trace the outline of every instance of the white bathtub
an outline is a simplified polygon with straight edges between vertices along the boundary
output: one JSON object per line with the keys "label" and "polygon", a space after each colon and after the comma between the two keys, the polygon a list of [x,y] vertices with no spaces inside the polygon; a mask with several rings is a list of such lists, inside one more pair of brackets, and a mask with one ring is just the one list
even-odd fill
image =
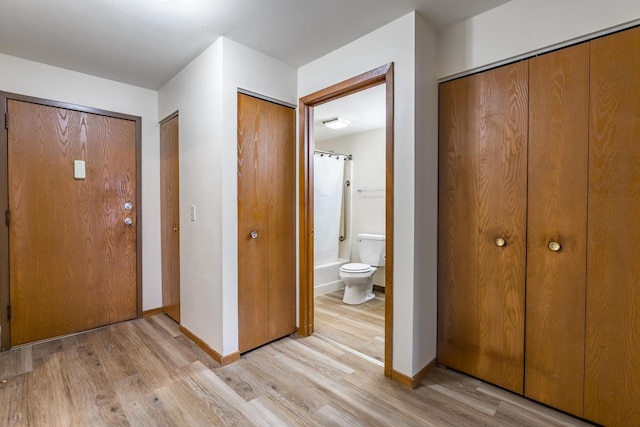
{"label": "white bathtub", "polygon": [[338,259],[336,261],[314,266],[314,296],[325,294],[336,290],[343,289],[345,285],[340,279],[339,272],[341,266],[349,262],[349,260],[343,259]]}

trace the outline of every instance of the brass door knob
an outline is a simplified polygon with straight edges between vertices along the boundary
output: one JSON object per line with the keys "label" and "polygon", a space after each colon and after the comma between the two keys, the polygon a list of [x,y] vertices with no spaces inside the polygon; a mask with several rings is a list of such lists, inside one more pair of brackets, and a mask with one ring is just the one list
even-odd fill
{"label": "brass door knob", "polygon": [[507,242],[506,241],[504,238],[498,237],[500,238],[496,238],[495,242],[496,246],[501,247],[502,247],[506,246]]}
{"label": "brass door knob", "polygon": [[561,248],[561,247],[560,243],[553,241],[551,241],[548,245],[549,249],[552,251],[556,252],[560,250]]}

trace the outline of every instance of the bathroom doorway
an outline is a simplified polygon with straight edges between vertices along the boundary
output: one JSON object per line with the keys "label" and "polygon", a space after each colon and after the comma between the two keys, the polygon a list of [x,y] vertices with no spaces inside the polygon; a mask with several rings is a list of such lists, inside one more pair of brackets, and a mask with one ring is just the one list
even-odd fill
{"label": "bathroom doorway", "polygon": [[[385,376],[392,375],[393,266],[393,64],[388,64],[300,99],[301,182],[300,207],[300,335],[319,333],[322,337],[355,351],[384,366]],[[379,260],[364,265],[372,265],[375,298],[367,292],[356,298],[356,304],[344,304],[344,284],[339,275],[340,267],[348,267],[355,262],[362,265],[358,245],[363,232],[369,236],[363,239],[381,247]],[[358,100],[365,103],[381,103],[382,116],[377,125],[365,122],[374,121],[371,114],[360,115],[348,111],[350,105],[357,105]],[[346,135],[327,129],[325,125],[333,123],[346,126]],[[367,165],[378,165],[372,170],[366,171]],[[368,148],[365,141],[371,142]]]}
{"label": "bathroom doorway", "polygon": [[385,247],[385,149],[386,139],[385,84],[373,87],[326,103],[314,108],[314,294],[314,334],[382,367],[384,359]]}

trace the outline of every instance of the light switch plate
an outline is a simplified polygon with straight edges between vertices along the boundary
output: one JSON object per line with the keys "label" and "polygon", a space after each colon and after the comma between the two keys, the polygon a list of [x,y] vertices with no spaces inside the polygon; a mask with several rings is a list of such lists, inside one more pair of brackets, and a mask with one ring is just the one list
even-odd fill
{"label": "light switch plate", "polygon": [[74,179],[77,179],[82,180],[86,178],[86,168],[85,161],[81,160],[74,160]]}

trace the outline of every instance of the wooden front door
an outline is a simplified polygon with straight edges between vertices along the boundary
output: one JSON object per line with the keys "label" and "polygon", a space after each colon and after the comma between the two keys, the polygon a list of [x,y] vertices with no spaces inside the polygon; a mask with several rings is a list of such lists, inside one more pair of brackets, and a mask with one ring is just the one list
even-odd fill
{"label": "wooden front door", "polygon": [[439,218],[438,287],[438,362],[478,377],[518,393],[523,393],[525,268],[527,173],[528,64],[521,62],[465,78],[440,85]]}
{"label": "wooden front door", "polygon": [[160,159],[161,195],[161,230],[162,262],[162,299],[163,311],[176,322],[180,322],[180,237],[179,228],[180,224],[179,209],[179,118],[176,116],[160,124]]}
{"label": "wooden front door", "polygon": [[244,352],[295,331],[295,145],[295,111],[287,107],[242,94],[238,94],[238,295],[239,351]]}
{"label": "wooden front door", "polygon": [[[8,100],[8,157],[10,300],[12,309],[11,330],[11,344],[16,345],[84,330],[137,317],[136,186],[136,125],[134,121],[15,100]],[[74,161],[85,161],[86,178],[75,173]]]}

